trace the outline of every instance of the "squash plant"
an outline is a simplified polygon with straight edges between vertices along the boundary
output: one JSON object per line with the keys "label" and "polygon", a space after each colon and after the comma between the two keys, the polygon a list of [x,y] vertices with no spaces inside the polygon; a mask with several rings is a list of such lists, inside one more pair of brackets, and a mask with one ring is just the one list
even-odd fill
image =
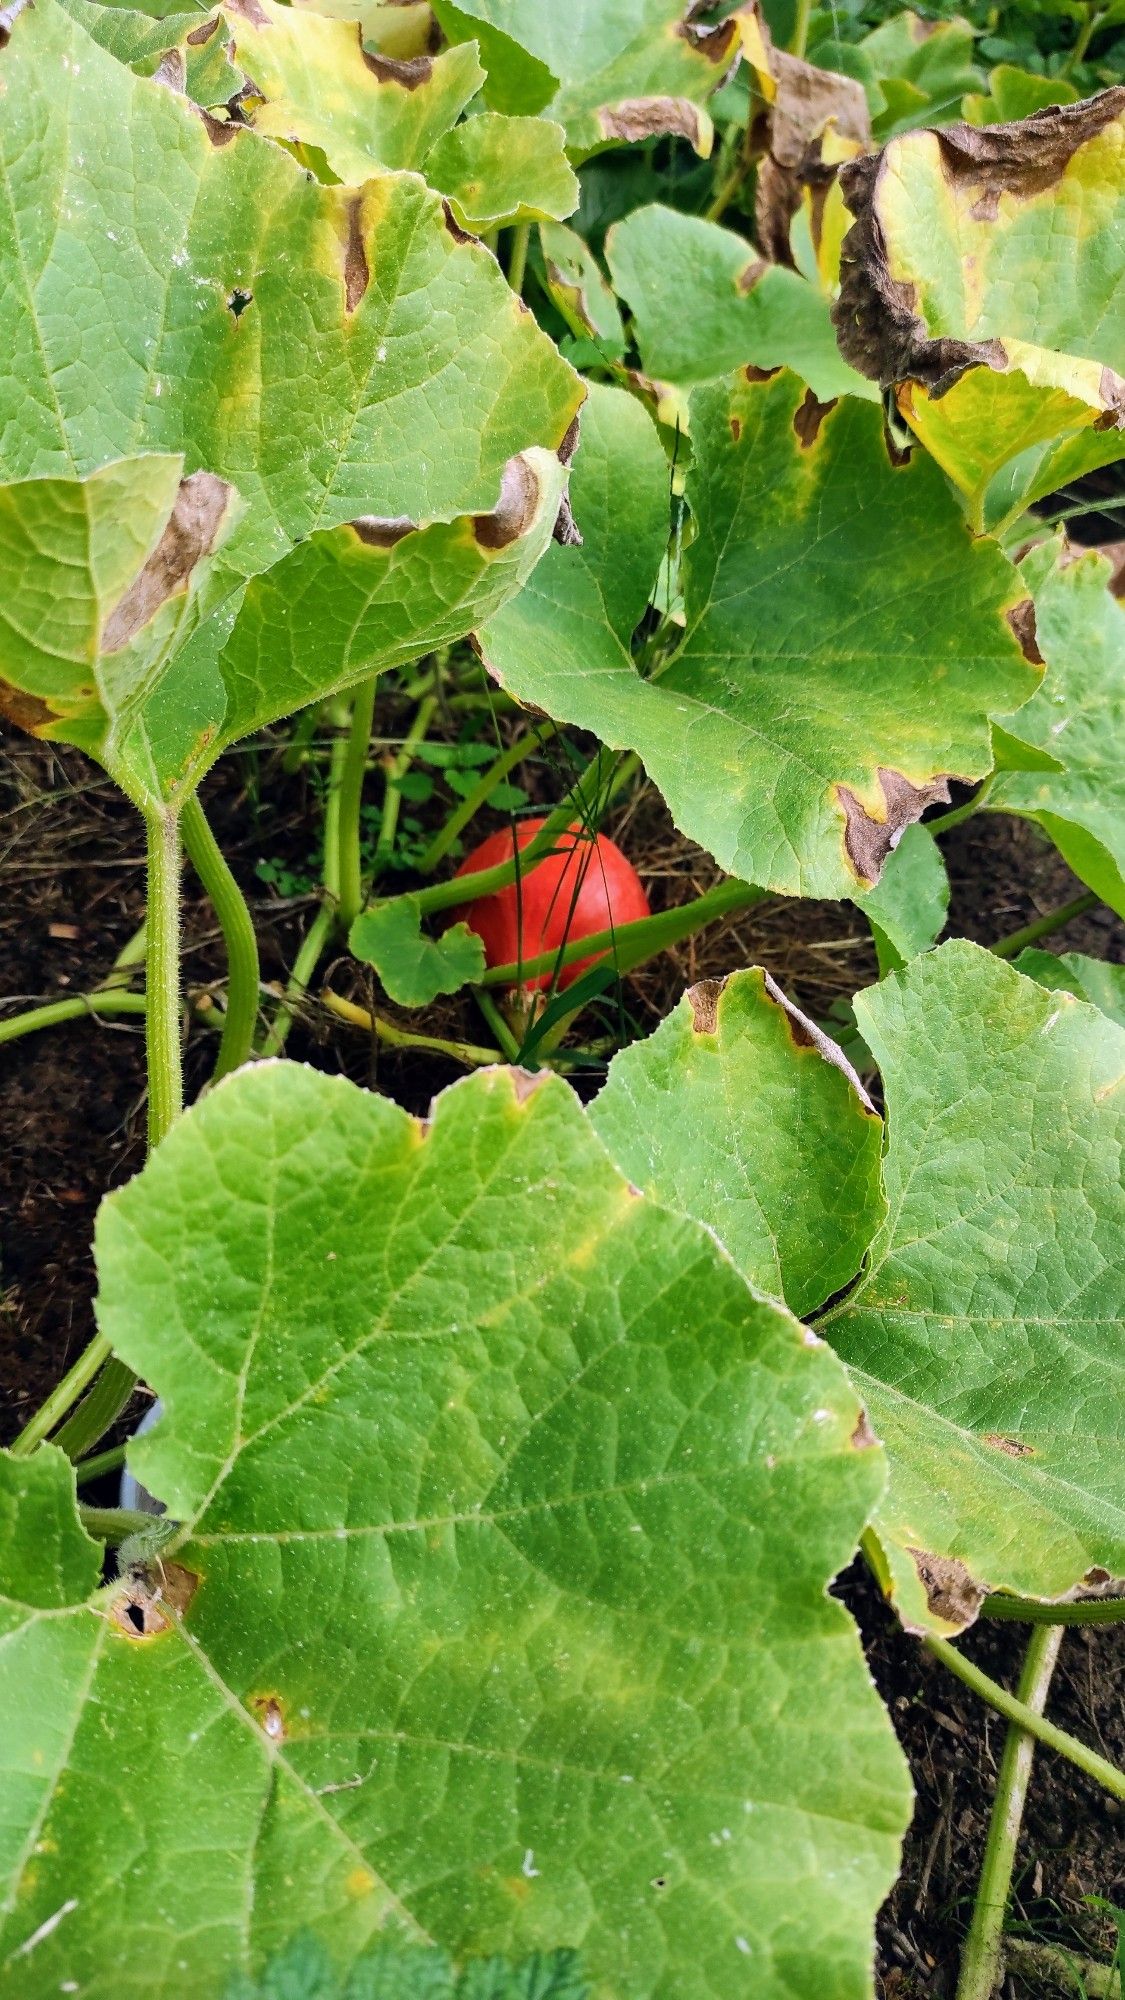
{"label": "squash plant", "polygon": [[[1034,817],[1096,896],[1125,913],[1119,731],[1123,628],[1104,557],[1073,554],[1028,508],[1124,450],[1118,270],[1125,106],[1119,89],[1008,125],[914,130],[941,95],[909,32],[881,36],[877,86],[804,61],[807,8],[786,53],[755,0],[706,15],[670,0],[548,11],[529,0],[144,6],[19,0],[0,15],[0,688],[15,723],[95,756],[146,820],[150,1161],[99,1213],[97,1337],[0,1462],[4,1810],[0,1852],[0,1995],[410,1994],[658,2000],[870,1994],[873,1927],[910,1813],[906,1770],[847,1612],[825,1589],[859,1546],[906,1626],[998,1709],[1122,1798],[1124,1776],[1041,1717],[1059,1624],[1118,1614],[1125,1556],[1122,1462],[1122,997],[1115,967],[942,944],[949,885],[924,813],[952,801]],[[765,894],[848,898],[869,916],[883,977],[854,1001],[858,1069],[760,968],[694,987],[650,1039],[621,1050],[589,1105],[549,1070],[549,1000],[534,1070],[486,1062],[416,1119],[382,1096],[283,1061],[247,1063],[260,999],[253,925],[198,803],[199,782],[232,742],[314,703],[355,690],[335,803],[345,838],[315,949],[337,928],[406,1006],[464,986],[564,975],[592,942],[485,972],[479,939],[429,921],[512,883],[519,856],[393,897],[362,880],[356,829],[377,677],[469,636],[502,689],[598,742],[592,766],[521,851],[530,866],[635,762],[730,878],[689,907],[609,928],[619,966]],[[181,841],[218,910],[231,960],[217,1087],[182,1113],[177,912]],[[162,1408],[127,1460],[164,1517],[77,1505],[75,1471],[141,1377]],[[1006,1759],[961,2000],[991,1992],[1027,1760]],[[950,1642],[982,1613],[1033,1623],[1021,1699],[990,1683]],[[565,981],[572,1012],[605,969]]]}

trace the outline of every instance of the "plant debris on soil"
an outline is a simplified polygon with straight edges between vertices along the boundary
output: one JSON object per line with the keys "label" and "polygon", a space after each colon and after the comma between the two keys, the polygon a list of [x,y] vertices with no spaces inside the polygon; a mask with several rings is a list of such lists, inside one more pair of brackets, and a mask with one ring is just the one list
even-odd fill
{"label": "plant debris on soil", "polygon": [[[87,1019],[55,1027],[0,1050],[0,1111],[7,1140],[0,1161],[0,1369],[6,1438],[14,1435],[88,1340],[92,1329],[92,1225],[101,1196],[141,1168],[145,1146],[143,1025],[139,1019]],[[918,1799],[901,1875],[879,1919],[879,1991],[887,2000],[950,1999],[977,1881],[1004,1727],[901,1628],[858,1561],[836,1586],[860,1624],[872,1672],[910,1760]],[[4,1015],[96,986],[144,918],[144,844],[139,820],[125,800],[75,752],[26,741],[9,744],[0,766],[0,997]],[[693,981],[761,962],[802,1008],[819,1018],[878,974],[866,921],[851,904],[776,900],[714,925],[630,975],[601,1022],[625,1040],[650,1032]],[[204,807],[255,915],[264,981],[280,990],[318,900],[314,886],[283,896],[258,871],[305,885],[315,880],[320,811],[314,764],[286,774],[278,745],[265,738],[224,759],[204,788]],[[1114,1925],[1088,1899],[1125,1903],[1125,1833],[1121,1808],[1066,1761],[1041,1751],[1020,1845],[1010,1929],[1106,1960],[1114,1950]],[[952,889],[949,931],[988,945],[1075,896],[1082,886],[1030,823],[985,812],[955,828],[943,843]],[[369,973],[345,955],[322,966],[287,1044],[287,1055],[382,1090],[416,1113],[460,1072],[452,1062],[426,1052],[380,1050],[315,1004],[322,982],[365,1005],[374,999]],[[1125,1764],[1125,1628],[1117,1625],[1067,1633],[1048,1713],[1114,1761]],[[677,833],[652,787],[639,786],[615,805],[604,825],[637,867],[655,910],[683,903],[719,879],[714,862]],[[189,1100],[204,1085],[215,1045],[206,1003],[224,979],[224,952],[210,906],[184,871],[184,974],[192,1016],[185,1077]],[[1049,947],[1125,962],[1125,926],[1099,906],[1052,936]],[[1027,1628],[984,1622],[965,1638],[965,1651],[996,1679],[1014,1686]],[[425,1010],[425,1032],[477,1040],[482,1032],[470,997],[458,994]],[[533,804],[559,797],[560,773],[546,762],[521,772]],[[1009,1974],[1008,1996],[1047,1991]],[[142,1408],[137,1398],[112,1437],[127,1435]],[[421,1019],[398,1014],[379,997],[380,1011],[417,1030]],[[600,1070],[576,1073],[578,1088],[595,1089]],[[88,1497],[115,1501],[112,1480]],[[502,820],[482,814],[474,838]],[[393,735],[394,703],[378,725]]]}

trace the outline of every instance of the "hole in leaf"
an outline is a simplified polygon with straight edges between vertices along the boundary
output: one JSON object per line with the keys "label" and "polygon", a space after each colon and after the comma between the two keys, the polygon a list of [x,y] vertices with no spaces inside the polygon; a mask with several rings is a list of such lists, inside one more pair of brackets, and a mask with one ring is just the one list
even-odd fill
{"label": "hole in leaf", "polygon": [[252,302],[253,298],[253,292],[236,287],[232,291],[227,301],[228,307],[236,321]]}

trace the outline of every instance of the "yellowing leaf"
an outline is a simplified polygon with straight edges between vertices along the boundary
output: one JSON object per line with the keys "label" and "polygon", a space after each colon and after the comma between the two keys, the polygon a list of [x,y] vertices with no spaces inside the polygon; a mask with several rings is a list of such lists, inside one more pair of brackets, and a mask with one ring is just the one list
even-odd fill
{"label": "yellowing leaf", "polygon": [[844,245],[842,291],[834,316],[844,353],[863,373],[894,387],[905,419],[967,496],[977,522],[1002,517],[1125,451],[1125,321],[1120,296],[1125,277],[1125,86],[1077,104],[1041,112],[1019,124],[981,129],[967,125],[900,136],[875,158],[857,161],[842,171],[843,191],[857,219]]}

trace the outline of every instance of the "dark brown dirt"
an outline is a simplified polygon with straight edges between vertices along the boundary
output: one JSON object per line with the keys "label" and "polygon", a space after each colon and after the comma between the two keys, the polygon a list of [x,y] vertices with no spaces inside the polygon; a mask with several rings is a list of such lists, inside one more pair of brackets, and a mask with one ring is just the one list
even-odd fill
{"label": "dark brown dirt", "polygon": [[[140,1022],[82,1020],[0,1049],[0,1119],[7,1140],[0,1158],[0,1384],[5,1438],[17,1430],[90,1335],[94,1275],[89,1244],[100,1194],[140,1168],[144,1149],[144,1064]],[[143,917],[144,846],[137,816],[77,754],[11,741],[0,765],[0,1003],[4,1012],[86,990],[101,978]],[[900,1880],[880,1920],[880,1993],[889,2000],[951,1996],[984,1838],[1003,1729],[899,1628],[858,1563],[839,1586],[863,1629],[873,1673],[910,1760],[919,1799]],[[633,976],[589,1033],[646,1034],[693,980],[761,961],[800,1004],[818,1017],[877,974],[864,920],[850,904],[776,902],[704,932]],[[1020,1852],[1016,1920],[1077,1952],[1112,1950],[1112,1927],[1085,1906],[1089,1895],[1125,1902],[1125,1842],[1120,1811],[1060,1758],[1041,1755]],[[257,879],[254,866],[263,855],[315,880],[320,818],[315,765],[286,777],[277,748],[266,740],[224,760],[203,794],[215,831],[255,911],[266,981],[283,980],[316,902],[312,892],[283,897]],[[944,839],[953,890],[950,931],[990,944],[1079,893],[1081,887],[1033,827],[998,815],[980,815]],[[1049,1713],[1118,1762],[1125,1763],[1125,1628],[1068,1635]],[[441,1057],[374,1051],[367,1037],[337,1023],[311,1002],[294,1028],[287,1054],[378,1087],[416,1111],[459,1072]],[[713,862],[676,835],[659,800],[643,787],[617,805],[605,824],[638,865],[655,909],[681,903],[717,879]],[[185,873],[185,982],[191,1002],[222,983],[223,961],[212,913]],[[1125,959],[1125,928],[1099,908],[1051,938],[1051,947]],[[1025,1634],[1020,1627],[984,1625],[965,1647],[995,1677],[1014,1684]],[[480,1040],[485,1031],[471,1004],[456,997],[426,1011],[427,1032]],[[186,1052],[189,1096],[204,1083],[215,1041],[204,1016],[194,1013]],[[347,997],[370,998],[365,970],[339,957],[319,975]],[[522,774],[533,799],[558,797],[564,767],[556,757]],[[1010,1980],[1009,2000],[1033,1990]],[[393,735],[394,707],[379,723]],[[90,1497],[113,1500],[112,1485]]]}

